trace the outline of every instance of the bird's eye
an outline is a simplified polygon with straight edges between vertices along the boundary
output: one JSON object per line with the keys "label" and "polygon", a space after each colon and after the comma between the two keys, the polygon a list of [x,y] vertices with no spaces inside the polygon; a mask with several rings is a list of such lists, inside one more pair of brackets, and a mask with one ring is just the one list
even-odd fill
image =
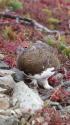
{"label": "bird's eye", "polygon": [[28,48],[26,47],[28,46],[24,47],[24,48]]}
{"label": "bird's eye", "polygon": [[30,45],[29,44],[26,44],[22,45],[22,47],[26,48]]}

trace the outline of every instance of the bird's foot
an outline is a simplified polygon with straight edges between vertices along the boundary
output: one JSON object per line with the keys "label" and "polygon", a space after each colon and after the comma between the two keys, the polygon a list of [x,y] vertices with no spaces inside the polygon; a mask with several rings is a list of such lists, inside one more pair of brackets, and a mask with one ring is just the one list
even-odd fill
{"label": "bird's foot", "polygon": [[36,88],[38,88],[37,80],[33,79],[32,80],[31,84]]}
{"label": "bird's foot", "polygon": [[51,90],[49,89],[53,89],[53,87],[49,85],[44,85],[43,87],[46,89]]}
{"label": "bird's foot", "polygon": [[54,88],[48,84],[48,80],[46,78],[43,83],[45,84],[42,84],[44,88],[49,90]]}

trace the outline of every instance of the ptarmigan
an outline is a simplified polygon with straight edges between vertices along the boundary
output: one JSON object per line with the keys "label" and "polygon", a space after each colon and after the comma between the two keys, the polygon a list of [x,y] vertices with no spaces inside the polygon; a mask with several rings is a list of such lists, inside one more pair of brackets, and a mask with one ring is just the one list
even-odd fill
{"label": "ptarmigan", "polygon": [[54,70],[59,67],[60,62],[59,61],[52,47],[51,47],[45,43],[44,43],[40,41],[38,41],[34,43],[35,42],[25,41],[27,42],[23,42],[19,47],[18,46],[17,53],[19,53],[17,57],[17,68],[22,71],[24,71],[25,74],[31,79],[34,84],[38,84],[37,83],[41,84],[44,88],[48,89],[52,89],[52,85],[51,87],[48,83],[48,78],[56,72]]}

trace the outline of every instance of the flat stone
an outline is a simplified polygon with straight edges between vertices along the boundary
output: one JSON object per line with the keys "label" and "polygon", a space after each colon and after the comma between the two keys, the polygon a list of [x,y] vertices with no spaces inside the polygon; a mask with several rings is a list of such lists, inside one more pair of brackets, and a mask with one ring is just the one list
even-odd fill
{"label": "flat stone", "polygon": [[1,86],[0,89],[0,93],[4,93],[8,90],[3,88]]}
{"label": "flat stone", "polygon": [[0,110],[0,115],[7,116],[11,116],[12,114],[12,113],[10,109],[2,109],[4,110]]}
{"label": "flat stone", "polygon": [[9,69],[10,67],[6,62],[2,61],[0,63],[0,69]]}
{"label": "flat stone", "polygon": [[0,98],[6,97],[6,94],[4,94],[0,93]]}
{"label": "flat stone", "polygon": [[60,110],[63,110],[62,106],[57,102],[52,101],[48,99],[47,99],[45,103],[46,103],[51,106],[58,106],[56,107]]}
{"label": "flat stone", "polygon": [[5,98],[0,98],[0,109],[8,109],[10,105],[9,104],[9,98],[7,97],[3,97]]}
{"label": "flat stone", "polygon": [[48,99],[47,98],[46,103],[49,105],[58,106],[59,104],[60,103],[52,101]]}
{"label": "flat stone", "polygon": [[17,118],[20,118],[22,115],[21,111],[19,110],[21,109],[18,109],[14,110],[13,108],[11,109],[12,108],[8,109],[0,110],[0,115],[7,116],[12,116],[12,115]]}
{"label": "flat stone", "polygon": [[[13,88],[13,87],[15,83],[15,82],[12,77],[11,75],[6,75],[8,76],[0,77],[0,86],[2,89],[0,90],[4,92],[0,92],[2,93],[6,93],[5,94],[11,95]],[[4,90],[5,91],[3,91],[3,90]]]}
{"label": "flat stone", "polygon": [[27,122],[24,118],[21,118],[20,125],[25,125]]}
{"label": "flat stone", "polygon": [[4,116],[0,115],[0,125],[19,125],[19,120],[16,118],[12,116]]}
{"label": "flat stone", "polygon": [[14,110],[17,115],[17,118],[20,118],[22,115],[22,113],[20,109],[16,109]]}
{"label": "flat stone", "polygon": [[42,116],[38,116],[40,117],[36,118],[36,122],[37,121],[40,123],[44,121],[44,118]]}
{"label": "flat stone", "polygon": [[10,75],[14,75],[15,73],[15,72],[11,70],[6,70],[2,69],[0,70],[0,74],[1,76]]}
{"label": "flat stone", "polygon": [[12,77],[11,75],[7,75],[3,77],[0,77],[0,86],[3,87],[1,86],[7,87],[8,86],[12,88],[13,88],[13,86],[15,82]]}
{"label": "flat stone", "polygon": [[34,113],[39,110],[42,109],[43,105],[43,101],[42,100],[37,92],[31,89],[22,81],[20,82],[19,82],[16,84],[15,85],[14,90],[13,97],[17,98],[19,103],[21,112],[25,113],[26,112]]}

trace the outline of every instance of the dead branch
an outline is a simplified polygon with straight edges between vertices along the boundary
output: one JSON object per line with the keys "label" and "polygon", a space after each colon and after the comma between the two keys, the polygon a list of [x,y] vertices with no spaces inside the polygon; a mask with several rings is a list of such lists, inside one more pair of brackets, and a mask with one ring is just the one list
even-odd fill
{"label": "dead branch", "polygon": [[50,30],[46,27],[37,22],[36,20],[28,18],[25,18],[15,15],[14,16],[12,15],[1,12],[0,13],[0,17],[3,18],[8,18],[17,19],[22,23],[30,25],[36,27],[38,29],[40,29],[47,32],[52,33],[57,33],[58,35],[58,40],[60,40],[60,32],[56,30]]}
{"label": "dead branch", "polygon": [[[61,44],[63,47],[67,48],[65,45],[60,42],[60,32],[56,30],[50,30],[46,27],[42,25],[35,20],[34,19],[26,18],[16,15],[11,15],[4,12],[0,12],[0,18],[9,18],[17,20],[16,21],[17,24],[19,22],[23,24],[30,25],[33,27],[34,27],[35,30],[39,32],[37,33],[41,34],[39,31],[42,30],[40,31],[45,31],[49,33],[53,33],[51,34],[57,33],[58,34],[58,38],[57,43]],[[42,35],[42,38],[45,40],[44,36]]]}
{"label": "dead branch", "polygon": [[23,21],[23,23],[33,25],[33,23],[31,19],[21,17],[16,15],[12,15],[1,12],[0,13],[0,18],[6,18],[17,19],[18,17],[19,21]]}
{"label": "dead branch", "polygon": [[43,30],[44,31],[46,31],[50,33],[57,33],[58,35],[58,40],[60,40],[60,35],[59,31],[55,30],[51,31],[53,30],[50,30],[46,27],[42,25],[34,20],[33,21],[33,22],[35,26],[36,27]]}

